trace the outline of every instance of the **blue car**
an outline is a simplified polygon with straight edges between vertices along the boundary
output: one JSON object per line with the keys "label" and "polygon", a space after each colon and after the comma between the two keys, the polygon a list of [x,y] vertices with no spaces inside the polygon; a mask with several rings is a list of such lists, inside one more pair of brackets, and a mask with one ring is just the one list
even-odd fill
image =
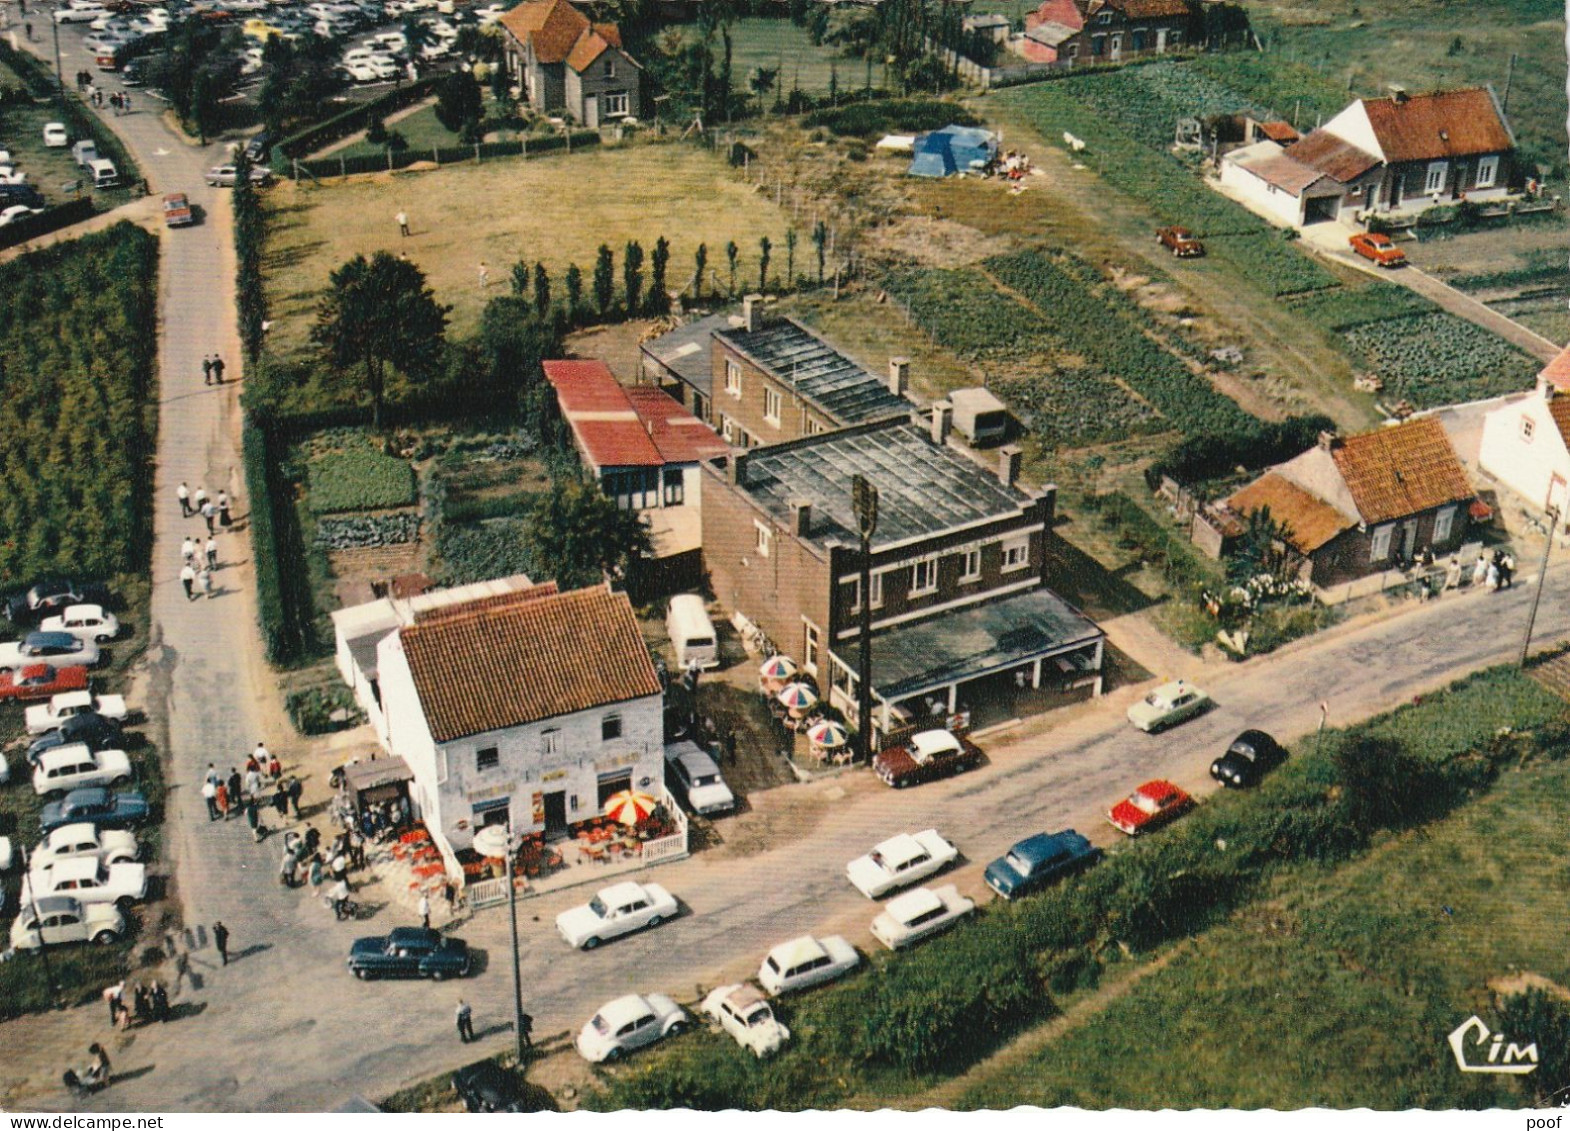
{"label": "blue car", "polygon": [[1102,857],[1102,850],[1091,845],[1085,837],[1073,830],[1038,834],[1015,844],[1006,854],[987,865],[984,875],[987,885],[1002,898],[1011,899],[1027,894],[1059,878],[1092,865]]}
{"label": "blue car", "polygon": [[115,791],[100,787],[74,789],[61,800],[45,804],[40,815],[40,831],[46,835],[63,826],[78,823],[89,823],[100,829],[123,829],[138,825],[148,817],[150,808],[144,796],[136,791]]}
{"label": "blue car", "polygon": [[470,969],[470,954],[463,939],[443,935],[434,930],[416,927],[398,927],[387,936],[360,938],[353,943],[347,962],[349,970],[362,980],[385,977],[426,977],[434,980],[466,976]]}

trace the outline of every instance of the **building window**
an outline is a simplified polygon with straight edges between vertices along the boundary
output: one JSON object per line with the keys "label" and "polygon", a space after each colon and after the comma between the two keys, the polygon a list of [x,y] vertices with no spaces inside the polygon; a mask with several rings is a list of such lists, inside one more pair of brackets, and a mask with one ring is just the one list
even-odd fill
{"label": "building window", "polygon": [[659,468],[634,468],[603,473],[601,482],[604,493],[615,500],[620,510],[639,510],[648,509],[658,505],[660,474]]}
{"label": "building window", "polygon": [[807,422],[807,435],[817,435],[822,434],[825,430],[824,425],[818,420],[814,418],[809,418]]}
{"label": "building window", "polygon": [[1370,549],[1370,561],[1376,562],[1386,560],[1389,556],[1394,524],[1387,524],[1374,529]]}
{"label": "building window", "polygon": [[616,61],[613,54],[607,53],[604,77],[608,79],[614,79],[616,76]]}
{"label": "building window", "polygon": [[482,772],[499,767],[499,748],[495,747],[479,748],[476,752],[476,770]]}
{"label": "building window", "polygon": [[855,614],[859,612],[861,607],[860,592],[860,578],[853,578],[844,584],[846,606],[850,614]]}
{"label": "building window", "polygon": [[1099,57],[1105,54],[1106,36],[1093,36],[1091,43],[1091,52],[1092,56]]}
{"label": "building window", "polygon": [[1136,29],[1131,34],[1130,49],[1134,52],[1139,52],[1144,50],[1146,46],[1146,32],[1142,29]]}
{"label": "building window", "polygon": [[1176,29],[1169,31],[1168,40],[1170,46],[1175,47],[1183,42],[1183,31]]}
{"label": "building window", "polygon": [[1070,42],[1067,46],[1066,57],[1070,62],[1077,58],[1079,51],[1079,44]]}
{"label": "building window", "polygon": [[604,116],[608,118],[625,117],[629,114],[629,95],[625,92],[606,93],[603,97]]}
{"label": "building window", "polygon": [[729,417],[722,414],[721,419],[721,434],[724,441],[733,446],[737,445],[736,435],[737,430],[733,422]]}
{"label": "building window", "polygon": [[883,607],[883,574],[878,572],[873,572],[870,576],[870,603],[872,608],[876,609]]}
{"label": "building window", "polygon": [[557,755],[560,751],[561,733],[559,729],[552,728],[541,732],[540,738],[542,756],[549,757]]}
{"label": "building window", "polygon": [[1112,21],[1112,11],[1104,11],[1097,16],[1097,23],[1101,25],[1109,25]]}
{"label": "building window", "polygon": [[727,359],[725,363],[725,371],[724,386],[726,391],[734,397],[740,397],[741,391],[742,370],[739,364],[733,360]]}
{"label": "building window", "polygon": [[779,391],[772,388],[764,388],[764,414],[765,420],[777,428],[781,426],[781,407],[782,399]]}
{"label": "building window", "polygon": [[1436,513],[1432,538],[1433,544],[1442,544],[1450,538],[1457,508],[1453,506],[1447,506]]}
{"label": "building window", "polygon": [[1444,189],[1448,168],[1448,161],[1436,161],[1428,164],[1426,173],[1424,193],[1429,195],[1441,193]]}
{"label": "building window", "polygon": [[684,503],[684,492],[685,478],[684,471],[678,467],[669,467],[663,470],[663,501],[665,506],[670,507],[679,506]]}
{"label": "building window", "polygon": [[820,633],[818,627],[810,623],[805,623],[805,637],[803,657],[803,669],[816,675],[818,666],[818,657],[820,645]]}
{"label": "building window", "polygon": [[962,571],[959,580],[963,583],[979,580],[981,576],[981,554],[978,547],[964,551],[961,555],[962,563]]}
{"label": "building window", "polygon": [[601,721],[601,728],[602,742],[614,741],[621,738],[623,732],[622,719],[619,714],[611,714],[603,717]]}
{"label": "building window", "polygon": [[1499,164],[1499,158],[1496,154],[1479,158],[1476,176],[1475,187],[1480,189],[1493,187],[1497,180]]}
{"label": "building window", "polygon": [[1520,423],[1520,436],[1523,442],[1527,443],[1531,443],[1533,439],[1535,430],[1535,423],[1530,417],[1522,416]]}
{"label": "building window", "polygon": [[756,549],[760,556],[767,558],[771,555],[773,536],[772,529],[760,522],[755,521]]}
{"label": "building window", "polygon": [[937,559],[933,556],[916,561],[911,568],[911,575],[910,596],[916,596],[934,592],[937,586]]}
{"label": "building window", "polygon": [[1002,572],[1009,572],[1027,568],[1029,564],[1029,540],[1027,535],[1002,542]]}

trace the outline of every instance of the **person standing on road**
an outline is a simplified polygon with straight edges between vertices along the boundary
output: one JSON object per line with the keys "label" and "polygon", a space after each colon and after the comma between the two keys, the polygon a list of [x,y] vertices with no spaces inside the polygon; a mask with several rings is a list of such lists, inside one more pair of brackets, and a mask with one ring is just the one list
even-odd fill
{"label": "person standing on road", "polygon": [[226,782],[220,781],[215,787],[217,808],[226,820],[228,816],[231,803],[231,797]]}
{"label": "person standing on road", "polygon": [[195,542],[188,536],[182,541],[181,550],[183,563],[189,565],[193,563],[196,550]]}
{"label": "person standing on road", "polygon": [[522,1046],[526,1049],[532,1049],[532,1032],[534,1019],[524,1011],[519,1018],[519,1030]]}
{"label": "person standing on road", "polygon": [[281,782],[278,782],[272,800],[274,809],[282,820],[286,820],[288,815],[288,796]]}
{"label": "person standing on road", "polygon": [[226,530],[232,526],[231,504],[226,494],[220,492],[220,497],[218,506],[219,512],[219,525]]}
{"label": "person standing on road", "polygon": [[395,217],[400,229],[401,236],[409,238],[410,234],[407,215],[404,211],[400,210]]}
{"label": "person standing on road", "polygon": [[242,778],[238,771],[235,767],[231,767],[227,780],[228,789],[234,804],[238,805],[242,797]]}
{"label": "person standing on road", "polygon": [[304,788],[296,777],[290,776],[286,786],[289,800],[296,818],[300,818],[300,811],[299,800]]}
{"label": "person standing on road", "polygon": [[194,585],[196,578],[195,569],[188,563],[183,566],[180,577],[188,601],[194,598]]}
{"label": "person standing on road", "polygon": [[207,599],[211,599],[213,594],[211,576],[210,570],[204,566],[199,572],[198,577],[199,585],[202,593]]}
{"label": "person standing on road", "polygon": [[206,523],[208,534],[211,535],[216,533],[215,523],[217,514],[217,507],[210,499],[202,503],[201,514]]}
{"label": "person standing on road", "polygon": [[212,930],[215,945],[220,955],[222,965],[227,967],[228,959],[228,944],[230,932],[220,919],[214,923]]}
{"label": "person standing on road", "polygon": [[457,1004],[456,1013],[456,1025],[459,1037],[462,1043],[470,1043],[475,1039],[472,1023],[472,1010],[466,1001],[460,998]]}
{"label": "person standing on road", "polygon": [[193,513],[199,513],[207,500],[207,495],[203,486],[199,485],[196,489],[193,496]]}
{"label": "person standing on road", "polygon": [[214,364],[211,355],[204,355],[202,362],[202,369],[204,377],[204,385],[210,386],[213,382],[213,374]]}
{"label": "person standing on road", "polygon": [[218,549],[215,537],[210,534],[205,544],[205,556],[208,570],[216,570],[218,561]]}
{"label": "person standing on road", "polygon": [[261,796],[262,790],[262,776],[259,768],[252,768],[247,770],[244,776],[244,782],[245,794],[248,799],[254,799]]}
{"label": "person standing on road", "polygon": [[216,385],[223,385],[224,379],[225,364],[221,355],[214,353],[212,360],[212,370]]}
{"label": "person standing on road", "polygon": [[422,892],[418,906],[418,912],[422,920],[422,927],[428,931],[430,928],[431,907],[428,895]]}
{"label": "person standing on road", "polygon": [[177,495],[182,511],[182,517],[189,517],[192,513],[189,488],[183,480],[177,488]]}
{"label": "person standing on road", "polygon": [[210,821],[218,819],[220,815],[217,804],[217,786],[210,776],[202,782],[201,792],[207,806]]}
{"label": "person standing on road", "polygon": [[161,1023],[165,1023],[169,1020],[170,1012],[167,990],[160,981],[154,981],[150,990],[154,1018]]}
{"label": "person standing on road", "polygon": [[256,797],[252,795],[247,798],[245,808],[246,819],[251,831],[255,842],[260,843],[265,834],[262,825]]}

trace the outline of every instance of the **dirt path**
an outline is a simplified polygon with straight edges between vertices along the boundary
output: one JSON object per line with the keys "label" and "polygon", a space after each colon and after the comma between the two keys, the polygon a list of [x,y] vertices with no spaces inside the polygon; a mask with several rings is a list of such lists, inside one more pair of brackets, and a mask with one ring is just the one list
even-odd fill
{"label": "dirt path", "polygon": [[1564,348],[1477,300],[1409,264],[1405,269],[1389,272],[1387,276],[1432,300],[1448,312],[1471,322],[1504,338],[1540,361],[1549,362],[1557,356]]}

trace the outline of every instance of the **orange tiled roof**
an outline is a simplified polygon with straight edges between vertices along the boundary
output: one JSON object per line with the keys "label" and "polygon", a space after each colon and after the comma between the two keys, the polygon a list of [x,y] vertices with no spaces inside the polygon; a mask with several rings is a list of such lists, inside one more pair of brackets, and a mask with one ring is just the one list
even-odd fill
{"label": "orange tiled roof", "polygon": [[479,598],[452,605],[440,605],[414,613],[414,623],[421,625],[429,625],[480,612],[502,608],[558,594],[557,582],[549,581],[537,585]]}
{"label": "orange tiled roof", "polygon": [[658,694],[661,689],[627,595],[601,586],[467,611],[403,629],[399,636],[432,737],[437,742],[509,728],[609,704]]}
{"label": "orange tiled roof", "polygon": [[1188,0],[1113,0],[1113,6],[1122,10],[1126,18],[1132,20],[1191,16],[1192,12]]}
{"label": "orange tiled roof", "polygon": [[1395,520],[1450,503],[1472,500],[1476,494],[1439,420],[1424,416],[1395,426],[1347,437],[1332,449],[1331,455],[1365,523],[1372,524]]}
{"label": "orange tiled roof", "polygon": [[1362,100],[1368,118],[1388,163],[1452,158],[1503,152],[1514,149],[1515,141],[1490,90],[1481,87],[1413,95],[1400,101],[1390,98]]}
{"label": "orange tiled roof", "polygon": [[1570,449],[1570,397],[1562,394],[1556,394],[1549,402],[1549,412],[1567,448]]}
{"label": "orange tiled roof", "polygon": [[1540,371],[1539,376],[1548,381],[1560,390],[1570,390],[1570,346],[1556,356],[1544,369]]}
{"label": "orange tiled roof", "polygon": [[565,60],[568,67],[581,74],[599,58],[610,46],[607,40],[596,32],[592,31],[578,38]]}
{"label": "orange tiled roof", "polygon": [[1355,524],[1354,520],[1276,472],[1269,472],[1227,499],[1227,507],[1236,514],[1245,517],[1256,511],[1268,508],[1272,518],[1286,527],[1292,546],[1304,554],[1312,553]]}

